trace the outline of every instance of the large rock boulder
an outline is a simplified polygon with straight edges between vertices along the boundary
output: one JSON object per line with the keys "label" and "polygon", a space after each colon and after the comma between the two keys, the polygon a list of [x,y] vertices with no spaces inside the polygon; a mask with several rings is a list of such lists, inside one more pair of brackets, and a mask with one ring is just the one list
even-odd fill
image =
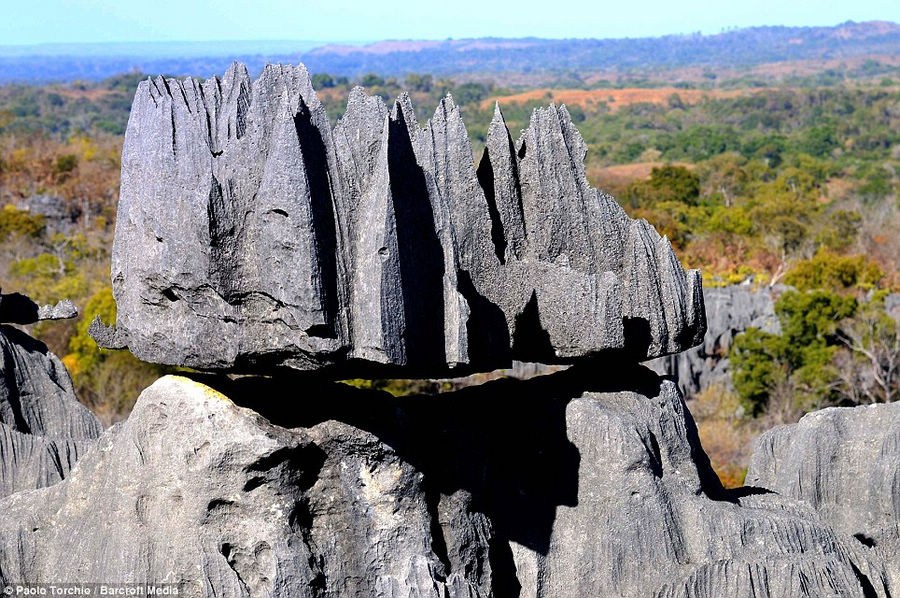
{"label": "large rock boulder", "polygon": [[[467,503],[461,495],[428,497],[422,474],[370,433],[332,420],[304,429],[290,430],[274,425],[208,387],[184,378],[164,377],[143,392],[127,422],[112,426],[66,481],[41,491],[23,492],[0,501],[0,582],[133,583],[178,583],[183,596],[408,596],[413,589],[423,596],[485,596],[490,523],[466,511]],[[450,572],[434,550],[438,546],[448,555],[450,546],[459,571]],[[443,541],[442,525],[459,534]]]}
{"label": "large rock boulder", "polygon": [[888,563],[895,590],[900,587],[900,489],[900,402],[847,408],[830,408],[808,414],[796,424],[777,427],[763,434],[757,442],[747,474],[747,483],[770,490],[808,505],[844,537],[854,539]]}
{"label": "large rock boulder", "polygon": [[206,379],[237,402],[200,382],[166,376],[142,393],[129,420],[108,430],[66,480],[48,489],[19,493],[0,501],[0,582],[179,582],[184,595],[249,596],[501,597],[638,596],[680,597],[757,596],[888,596],[898,591],[886,570],[886,557],[839,533],[808,506],[761,490],[723,491],[710,468],[677,388],[643,368],[607,362],[523,381],[497,381],[440,396],[402,398],[312,380]]}
{"label": "large rock boulder", "polygon": [[563,106],[536,110],[519,140],[513,141],[498,108],[477,170],[459,110],[448,95],[423,129],[406,94],[389,109],[380,98],[354,89],[342,120],[332,129],[303,66],[269,65],[254,82],[242,65],[235,64],[223,77],[203,81],[156,78],[139,84],[123,147],[121,191],[113,252],[112,279],[118,310],[115,330],[96,323],[92,330],[102,345],[129,349],[142,360],[197,368],[251,371],[330,369],[337,376],[396,373],[429,377],[508,366],[512,359],[562,363],[613,350],[644,358],[681,351],[700,341],[705,325],[699,272],[682,270],[668,242],[644,221],[630,219],[612,198],[588,185],[583,166],[586,146]]}
{"label": "large rock boulder", "polygon": [[731,386],[730,362],[728,354],[735,336],[749,328],[758,328],[769,333],[780,334],[780,324],[774,309],[775,300],[784,287],[770,288],[745,285],[705,288],[703,292],[706,311],[707,329],[702,343],[698,346],[677,354],[665,356],[651,361],[648,365],[657,372],[675,377],[683,394],[688,398],[713,385]]}
{"label": "large rock boulder", "polygon": [[11,326],[0,325],[0,497],[20,491],[48,486],[60,481],[67,475],[78,458],[100,435],[102,427],[90,411],[77,401],[69,375],[60,361],[44,344]]}

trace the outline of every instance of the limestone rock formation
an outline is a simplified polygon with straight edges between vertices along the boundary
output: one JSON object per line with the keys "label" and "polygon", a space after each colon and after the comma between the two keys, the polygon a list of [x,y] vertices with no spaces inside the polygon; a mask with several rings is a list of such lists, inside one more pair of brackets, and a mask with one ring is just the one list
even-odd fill
{"label": "limestone rock formation", "polygon": [[39,305],[26,296],[19,293],[0,294],[0,322],[26,325],[35,323],[39,321],[69,319],[77,317],[78,311],[74,304],[68,299],[63,300],[54,305]]}
{"label": "limestone rock formation", "polygon": [[698,346],[677,354],[661,357],[647,364],[661,374],[675,377],[683,394],[689,398],[712,385],[721,384],[730,387],[730,363],[728,353],[734,337],[739,333],[753,327],[775,334],[780,334],[780,324],[774,310],[775,295],[783,289],[755,288],[745,285],[707,288],[703,290],[707,327],[703,342]]}
{"label": "limestone rock formation", "polygon": [[747,477],[747,483],[774,491],[808,505],[843,536],[856,539],[872,553],[885,561],[891,574],[895,596],[900,586],[900,495],[900,402],[847,408],[830,408],[808,414],[796,424],[777,427],[760,436],[752,457]]}
{"label": "limestone rock formation", "polygon": [[[563,107],[540,109],[515,143],[497,109],[477,169],[457,107],[447,97],[423,129],[405,95],[390,108],[357,88],[341,121],[332,129],[302,67],[269,66],[256,82],[237,64],[220,81],[155,79],[140,84],[126,135],[112,270],[118,314],[115,328],[95,320],[91,331],[105,346],[127,348],[143,359],[220,372],[161,378],[141,394],[129,419],[104,431],[74,398],[62,365],[40,345],[14,329],[3,327],[0,412],[0,584],[174,583],[185,596],[320,598],[566,598],[574,596],[685,598],[891,597],[900,594],[895,558],[898,525],[896,412],[880,410],[864,420],[835,422],[826,451],[808,446],[807,424],[774,432],[754,474],[760,487],[725,491],[711,468],[677,386],[637,363],[698,344],[706,326],[699,274],[682,270],[668,243],[645,222],[630,220],[611,198],[588,186],[582,167],[585,146]],[[374,373],[431,376],[508,366],[514,358],[540,363],[540,377],[501,379],[433,396],[397,397],[332,381],[331,376]],[[724,316],[724,306],[757,300],[725,294],[711,304],[716,334],[704,350],[715,354],[746,324]],[[853,477],[877,480],[871,492],[832,492],[822,482],[837,478],[844,489]],[[843,496],[868,508],[865,515],[838,514]],[[867,441],[859,440],[866,425],[880,430]],[[870,442],[852,459],[849,446]]]}
{"label": "limestone rock formation", "polygon": [[[460,492],[442,499],[427,497],[422,474],[370,433],[330,420],[305,429],[289,430],[274,425],[208,387],[182,378],[164,377],[142,393],[129,420],[110,429],[66,481],[44,490],[14,495],[0,502],[0,583],[54,581],[73,583],[178,583],[184,596],[408,596],[413,588],[423,596],[487,596],[489,522],[466,510],[469,504]],[[434,547],[443,524],[449,532],[444,552],[459,568],[449,576]]]}
{"label": "limestone rock formation", "polygon": [[123,148],[121,189],[111,275],[119,313],[113,330],[96,322],[92,331],[103,346],[129,349],[142,360],[214,370],[328,369],[343,375],[391,371],[430,376],[508,366],[512,359],[564,363],[608,351],[624,351],[641,359],[680,351],[700,342],[705,326],[699,273],[682,269],[668,242],[644,221],[630,220],[612,198],[589,186],[583,170],[586,146],[563,106],[536,110],[520,139],[514,143],[498,108],[477,170],[459,110],[448,95],[424,128],[418,125],[409,97],[403,94],[391,109],[359,88],[351,93],[343,119],[332,129],[303,66],[269,65],[255,82],[238,63],[223,76],[203,81],[156,78],[139,84]]}
{"label": "limestone rock formation", "polygon": [[[51,487],[0,499],[0,582],[43,580],[180,583],[185,595],[248,596],[502,597],[635,596],[683,597],[744,596],[889,596],[897,592],[883,557],[835,530],[808,507],[791,499],[760,491],[724,492],[718,484],[699,443],[694,425],[675,386],[640,367],[620,363],[600,382],[595,364],[524,381],[502,380],[445,395],[401,399],[326,382],[306,387],[270,379],[207,380],[253,410],[242,407],[202,383],[166,376],[143,393],[128,421],[109,429],[67,480]],[[317,400],[297,401],[294,397],[311,393]]]}
{"label": "limestone rock formation", "polygon": [[0,328],[0,497],[20,491],[49,486],[66,477],[79,456],[98,438],[102,430],[98,421],[75,397],[70,378],[62,363],[45,346],[18,329],[3,324]]}

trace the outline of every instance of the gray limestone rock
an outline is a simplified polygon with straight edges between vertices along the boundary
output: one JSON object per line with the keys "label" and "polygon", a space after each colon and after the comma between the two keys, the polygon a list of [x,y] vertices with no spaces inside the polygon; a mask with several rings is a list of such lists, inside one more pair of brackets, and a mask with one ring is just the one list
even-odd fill
{"label": "gray limestone rock", "polygon": [[895,590],[900,587],[900,561],[896,558],[900,551],[900,402],[847,408],[830,408],[808,414],[796,424],[777,427],[765,433],[758,439],[747,474],[747,483],[774,491],[808,505],[844,537],[856,539],[862,548],[880,556],[888,563]]}
{"label": "gray limestone rock", "polygon": [[26,325],[35,323],[39,321],[69,319],[77,317],[79,312],[71,300],[65,299],[54,305],[39,305],[26,296],[19,293],[0,294],[0,322]]}
{"label": "gray limestone rock", "polygon": [[728,353],[734,337],[739,333],[753,327],[775,334],[780,334],[780,324],[773,308],[778,295],[785,287],[769,288],[757,288],[747,285],[734,285],[720,288],[705,288],[703,292],[706,314],[707,328],[702,344],[680,353],[666,356],[651,361],[647,365],[661,374],[675,377],[683,394],[689,398],[712,385],[720,384],[730,387],[730,363]]}
{"label": "gray limestone rock", "polygon": [[896,581],[889,578],[886,556],[863,553],[855,540],[843,537],[809,509],[791,500],[749,488],[724,492],[717,485],[689,414],[673,383],[664,381],[655,392],[643,397],[639,392],[588,393],[567,403],[566,412],[567,435],[581,455],[576,502],[559,507],[545,551],[513,545],[522,588],[521,598],[568,596],[700,597],[739,596],[889,596],[897,591]]}
{"label": "gray limestone rock", "polygon": [[[371,433],[331,420],[307,428],[291,430],[276,426],[203,384],[172,376],[162,378],[142,393],[128,421],[112,426],[63,483],[38,491],[22,492],[0,500],[0,583],[52,582],[179,583],[182,596],[316,596],[432,596],[446,598],[488,596],[478,588],[486,554],[470,551],[468,546],[490,532],[490,523],[468,516],[464,496],[447,496],[441,505],[427,497],[422,474]],[[460,568],[448,577],[445,563],[434,553],[434,533],[442,527],[466,535],[451,543],[465,545],[452,553]]]}
{"label": "gray limestone rock", "polygon": [[402,95],[391,109],[359,88],[351,93],[345,114],[333,130],[302,66],[269,65],[256,81],[237,63],[223,77],[202,81],[158,78],[141,83],[135,97],[123,150],[122,179],[111,275],[119,313],[113,330],[98,324],[92,328],[102,345],[128,348],[143,360],[212,370],[269,371],[278,368],[325,370],[344,376],[378,372],[431,376],[508,366],[512,359],[565,363],[613,350],[644,358],[678,352],[699,342],[706,327],[699,272],[682,270],[669,244],[647,222],[630,220],[614,199],[590,186],[584,174],[585,145],[563,106],[536,110],[520,139],[514,143],[498,108],[477,168],[459,110],[448,95],[425,126],[419,126],[408,96]]}
{"label": "gray limestone rock", "polygon": [[94,442],[102,430],[98,421],[75,397],[71,381],[62,363],[42,344],[21,331],[9,326],[0,326],[0,496],[6,496],[15,492],[52,485],[66,477],[76,461]]}
{"label": "gray limestone rock", "polygon": [[[17,493],[0,501],[0,583],[41,581],[175,582],[187,596],[348,596],[457,598],[607,596],[712,597],[891,596],[898,590],[885,555],[842,533],[804,503],[758,489],[723,491],[699,444],[695,428],[675,385],[638,366],[608,361],[526,380],[501,380],[439,396],[399,398],[322,381],[301,385],[290,379],[206,379],[235,400],[188,378],[165,377],[143,392],[129,420],[110,428],[65,481],[41,490]],[[295,400],[313,394],[315,401]]]}

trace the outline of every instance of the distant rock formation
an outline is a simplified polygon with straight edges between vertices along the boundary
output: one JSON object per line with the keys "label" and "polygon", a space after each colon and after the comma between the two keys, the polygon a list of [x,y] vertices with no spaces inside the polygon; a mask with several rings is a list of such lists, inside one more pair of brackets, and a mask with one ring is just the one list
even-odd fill
{"label": "distant rock formation", "polygon": [[886,560],[792,500],[760,491],[723,492],[698,442],[695,427],[674,385],[639,367],[618,363],[615,372],[599,378],[594,367],[579,367],[526,381],[498,381],[442,396],[399,399],[334,383],[302,388],[293,382],[256,379],[211,382],[229,391],[239,404],[200,382],[166,376],[144,391],[128,421],[109,430],[66,480],[50,488],[0,500],[0,583],[28,580],[176,581],[186,595],[247,596],[498,597],[643,596],[890,596],[898,590],[886,569]]}
{"label": "distant rock formation", "polygon": [[42,216],[47,235],[61,234],[68,235],[74,232],[80,217],[90,217],[91,213],[83,214],[81,209],[59,197],[41,194],[36,194],[18,201],[18,207],[34,216]]}
{"label": "distant rock formation", "polygon": [[732,285],[734,286],[705,288],[703,292],[706,311],[707,328],[702,344],[680,353],[659,358],[649,362],[648,366],[661,374],[675,377],[683,394],[689,399],[710,386],[719,384],[731,387],[729,351],[735,336],[751,327],[775,334],[780,334],[780,324],[774,310],[776,295],[784,289],[757,288],[746,285]]}
{"label": "distant rock formation", "polygon": [[271,65],[252,83],[244,66],[236,64],[223,76],[203,82],[157,78],[139,84],[125,140],[112,274],[118,313],[114,331],[95,323],[93,334],[104,347],[128,348],[142,360],[204,369],[258,372],[284,367],[302,370],[329,369],[337,375],[435,375],[507,367],[513,359],[563,364],[608,351],[624,351],[641,359],[681,351],[699,342],[705,329],[699,272],[682,270],[668,242],[643,220],[631,220],[611,197],[589,186],[582,167],[586,147],[563,106],[536,110],[520,139],[514,143],[498,108],[477,170],[460,112],[448,95],[423,129],[417,123],[408,96],[402,95],[389,111],[381,99],[354,89],[342,120],[332,129],[303,66]]}
{"label": "distant rock formation", "polygon": [[843,536],[857,539],[873,559],[881,559],[887,564],[892,583],[892,596],[900,592],[900,484],[900,402],[847,408],[830,408],[808,414],[796,424],[777,427],[763,434],[757,442],[747,476],[748,484],[768,489],[807,505]]}

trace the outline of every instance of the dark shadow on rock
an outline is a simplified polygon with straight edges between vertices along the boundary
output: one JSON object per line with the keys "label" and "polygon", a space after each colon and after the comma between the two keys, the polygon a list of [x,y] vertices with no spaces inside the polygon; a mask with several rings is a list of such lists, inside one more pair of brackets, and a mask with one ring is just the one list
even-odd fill
{"label": "dark shadow on rock", "polygon": [[[230,193],[231,183],[226,179],[225,186],[213,176],[211,182],[207,205],[208,232],[210,241],[209,256],[209,280],[216,292],[230,304],[237,304],[240,291],[240,286],[237,281],[240,275],[235,257],[235,227],[236,217],[234,203]],[[157,242],[163,242],[158,237]]]}
{"label": "dark shadow on rock", "polygon": [[[0,398],[0,420],[20,432],[29,434],[33,432],[23,414],[22,398],[20,395],[16,367],[17,360],[9,348],[4,342],[2,360],[4,366],[2,374],[5,391]],[[46,354],[49,350],[44,344],[12,326],[1,325],[0,332],[10,344],[22,347],[30,353],[35,352]]]}
{"label": "dark shadow on rock", "polygon": [[515,327],[513,335],[512,352],[513,358],[521,361],[547,363],[554,363],[558,362],[548,333],[541,324],[540,313],[536,292],[533,290],[531,297],[522,312],[515,317]]}
{"label": "dark shadow on rock", "polygon": [[863,574],[853,561],[851,559],[850,565],[862,589],[864,598],[876,598],[880,595],[890,596],[890,594],[887,590],[887,588],[883,588],[883,593],[879,594],[875,589],[871,581],[867,576]]}
{"label": "dark shadow on rock", "polygon": [[327,150],[320,130],[313,124],[311,111],[304,100],[300,98],[299,112],[293,117],[309,186],[313,227],[317,246],[315,252],[319,264],[326,324],[314,327],[306,332],[310,335],[322,337],[335,338],[337,334],[336,323],[338,309],[337,236],[333,199],[328,172]]}
{"label": "dark shadow on rock", "polygon": [[651,397],[660,393],[660,378],[650,370],[612,356],[604,356],[559,372],[526,380],[502,379],[444,394],[425,396],[394,397],[381,391],[360,389],[315,377],[233,378],[198,375],[199,380],[222,391],[239,405],[253,409],[277,425],[288,428],[309,427],[328,420],[341,421],[374,434],[422,473],[430,491],[448,495],[463,488],[473,495],[473,507],[489,516],[502,543],[510,539],[546,555],[558,506],[577,506],[580,455],[567,436],[565,412],[568,401],[587,392],[637,391]]}
{"label": "dark shadow on rock", "polygon": [[730,502],[734,504],[739,504],[740,499],[751,496],[774,494],[772,491],[764,488],[751,486],[746,486],[735,488],[726,488],[722,487],[719,481],[717,490],[714,486],[703,488],[711,499],[716,500]]}
{"label": "dark shadow on rock", "polygon": [[636,317],[623,317],[623,323],[625,347],[625,352],[638,360],[646,359],[648,354],[650,345],[652,341],[652,336],[649,321],[644,318]]}
{"label": "dark shadow on rock", "polygon": [[852,536],[864,545],[871,548],[876,546],[876,540],[873,538],[863,533],[857,533]]}
{"label": "dark shadow on rock", "polygon": [[0,322],[10,323],[23,325],[32,324],[38,321],[38,314],[39,306],[28,297],[20,293],[13,293],[9,294],[3,294],[0,300]]}
{"label": "dark shadow on rock", "polygon": [[388,166],[391,192],[394,208],[405,321],[404,339],[408,366],[414,367],[445,366],[443,279],[444,270],[443,251],[435,228],[434,217],[424,172],[417,162],[402,109],[398,109],[396,119],[389,120],[388,151]]}
{"label": "dark shadow on rock", "polygon": [[486,197],[489,216],[491,221],[491,237],[496,254],[501,264],[505,264],[505,254],[507,246],[507,242],[503,225],[497,205],[494,184],[494,171],[490,156],[489,148],[485,147],[476,172],[477,179]]}
{"label": "dark shadow on rock", "polygon": [[461,269],[458,273],[458,290],[466,300],[470,309],[470,313],[466,326],[470,364],[477,369],[497,369],[511,366],[511,358],[509,332],[505,316],[500,307],[478,293],[471,279],[469,272]]}

